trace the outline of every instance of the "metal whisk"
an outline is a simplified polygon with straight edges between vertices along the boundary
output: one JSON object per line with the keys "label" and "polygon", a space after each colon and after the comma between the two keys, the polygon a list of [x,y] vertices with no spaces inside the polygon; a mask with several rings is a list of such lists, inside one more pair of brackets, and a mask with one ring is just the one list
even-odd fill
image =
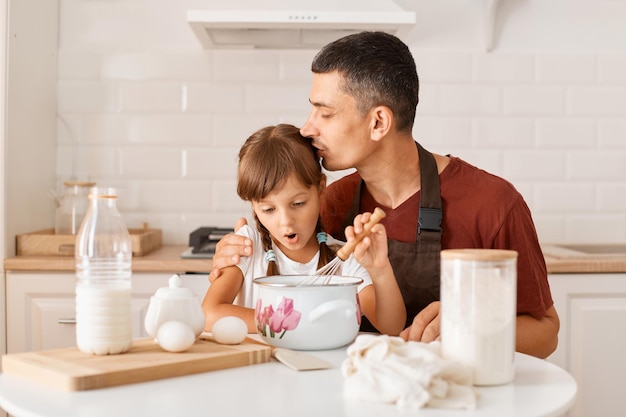
{"label": "metal whisk", "polygon": [[339,269],[343,263],[353,252],[356,246],[362,239],[370,234],[371,228],[386,216],[385,212],[376,206],[368,222],[363,225],[363,231],[355,237],[356,238],[342,246],[336,253],[337,256],[328,263],[317,270],[309,277],[298,283],[302,285],[309,285],[319,283],[320,278],[323,278],[322,285],[327,285],[330,281],[332,277]]}

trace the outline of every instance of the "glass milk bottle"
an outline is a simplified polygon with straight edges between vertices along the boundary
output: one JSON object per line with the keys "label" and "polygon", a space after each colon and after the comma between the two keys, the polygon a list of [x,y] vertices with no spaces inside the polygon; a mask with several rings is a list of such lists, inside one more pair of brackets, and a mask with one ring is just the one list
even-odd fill
{"label": "glass milk bottle", "polygon": [[131,275],[132,247],[129,233],[117,208],[117,195],[115,189],[93,187],[89,194],[89,207],[77,235],[75,250],[76,270],[78,281],[76,287],[76,330],[77,346],[82,352],[99,355],[123,353],[129,349],[132,343],[131,318]]}
{"label": "glass milk bottle", "polygon": [[474,369],[474,385],[496,385],[511,382],[514,376],[515,334],[516,336],[517,252],[508,250],[476,249],[461,249],[457,250],[442,250],[441,255],[441,341],[442,355],[447,359],[455,360]]}

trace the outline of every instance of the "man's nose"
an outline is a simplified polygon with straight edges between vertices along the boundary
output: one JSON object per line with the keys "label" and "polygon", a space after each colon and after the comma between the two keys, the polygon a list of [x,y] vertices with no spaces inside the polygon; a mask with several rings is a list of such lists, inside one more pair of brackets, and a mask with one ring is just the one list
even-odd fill
{"label": "man's nose", "polygon": [[309,116],[303,125],[301,126],[300,130],[300,134],[305,137],[309,137],[310,138],[315,136],[317,132],[317,131],[314,127],[312,122],[311,121],[311,115],[309,115]]}

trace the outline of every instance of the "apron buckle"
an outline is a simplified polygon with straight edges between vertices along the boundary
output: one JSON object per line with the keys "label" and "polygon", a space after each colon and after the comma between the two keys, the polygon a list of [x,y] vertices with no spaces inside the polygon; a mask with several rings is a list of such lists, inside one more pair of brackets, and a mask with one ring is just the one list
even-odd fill
{"label": "apron buckle", "polygon": [[419,207],[418,228],[418,234],[421,234],[422,230],[428,231],[441,232],[442,214],[442,210],[438,208]]}

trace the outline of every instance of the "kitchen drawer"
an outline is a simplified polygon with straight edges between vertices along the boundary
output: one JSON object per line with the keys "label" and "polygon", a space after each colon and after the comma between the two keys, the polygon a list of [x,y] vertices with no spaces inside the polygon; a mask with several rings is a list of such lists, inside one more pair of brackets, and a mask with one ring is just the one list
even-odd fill
{"label": "kitchen drawer", "polygon": [[[7,353],[44,350],[75,346],[75,291],[76,279],[74,273],[39,273],[6,271]],[[144,320],[150,299],[157,289],[168,285],[168,281],[172,273],[133,273],[132,284],[133,337],[148,337],[144,327]],[[190,288],[197,294],[200,301],[208,287],[208,279],[206,274],[182,274],[183,285]]]}

